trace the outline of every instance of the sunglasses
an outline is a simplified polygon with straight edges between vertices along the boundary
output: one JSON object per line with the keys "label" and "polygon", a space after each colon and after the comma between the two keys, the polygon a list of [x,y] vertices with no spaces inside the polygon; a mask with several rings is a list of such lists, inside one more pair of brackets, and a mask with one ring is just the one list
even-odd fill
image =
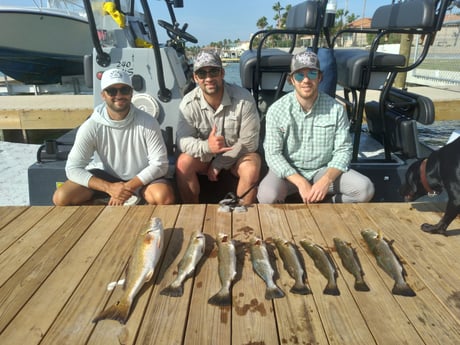
{"label": "sunglasses", "polygon": [[306,72],[297,72],[293,74],[293,78],[298,82],[302,82],[306,76],[309,80],[315,80],[317,79],[319,74],[318,70],[309,70]]}
{"label": "sunglasses", "polygon": [[219,68],[212,68],[208,70],[207,71],[202,69],[199,70],[195,72],[196,76],[200,79],[204,79],[208,76],[212,78],[219,76],[221,73],[221,69]]}
{"label": "sunglasses", "polygon": [[114,87],[108,88],[107,88],[104,90],[108,95],[112,97],[116,96],[119,91],[122,95],[128,95],[132,92],[132,88],[128,86],[123,86],[119,88]]}

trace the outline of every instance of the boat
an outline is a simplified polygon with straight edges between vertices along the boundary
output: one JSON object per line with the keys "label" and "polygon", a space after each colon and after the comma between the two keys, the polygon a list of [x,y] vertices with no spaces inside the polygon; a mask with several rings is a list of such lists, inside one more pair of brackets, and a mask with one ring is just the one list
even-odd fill
{"label": "boat", "polygon": [[[434,150],[419,141],[417,123],[430,125],[435,119],[433,102],[429,98],[394,88],[393,83],[397,74],[413,69],[424,60],[437,32],[441,29],[446,11],[459,2],[451,0],[414,0],[402,2],[391,2],[378,8],[374,14],[371,29],[359,29],[361,34],[373,35],[374,39],[369,49],[335,48],[334,43],[338,35],[354,34],[351,29],[345,29],[332,36],[329,27],[334,21],[335,14],[329,10],[327,0],[308,0],[291,7],[286,20],[286,28],[262,30],[254,35],[249,47],[239,58],[241,85],[249,90],[255,98],[262,122],[269,105],[290,90],[286,80],[292,55],[295,51],[297,38],[308,35],[313,38],[311,47],[319,53],[332,52],[334,59],[332,67],[338,74],[332,77],[332,88],[323,92],[330,92],[344,105],[350,119],[353,142],[353,155],[351,167],[369,177],[375,185],[374,202],[404,202],[399,190],[408,167],[417,160],[425,158]],[[106,69],[121,68],[129,72],[134,82],[133,103],[157,118],[163,131],[170,156],[171,171],[174,171],[175,146],[174,141],[179,104],[184,95],[195,87],[190,59],[186,57],[185,47],[186,43],[197,43],[197,39],[186,31],[188,24],[180,25],[173,9],[184,6],[181,0],[165,0],[170,18],[166,20],[154,18],[147,0],[127,0],[114,2],[113,15],[104,14],[99,1],[84,0],[93,47],[91,64],[85,65],[85,79],[93,86],[94,104],[100,104],[100,83],[96,82]],[[72,130],[59,139],[51,152],[47,152],[48,145],[43,145],[37,154],[37,163],[29,167],[29,193],[31,205],[50,205],[55,187],[66,180],[64,168],[66,156],[72,145],[76,130]],[[404,55],[377,51],[381,41],[390,33],[420,34],[425,37],[425,44],[418,58],[406,67]],[[291,47],[285,50],[265,48],[264,43],[271,35],[282,35],[293,37]],[[380,90],[380,101],[368,102],[366,96],[369,89]],[[166,31],[169,38],[165,43],[158,42],[157,28]],[[339,86],[344,90],[343,98],[336,92]],[[124,13],[124,23],[119,22],[120,13]]]}
{"label": "boat", "polygon": [[63,76],[84,75],[83,60],[85,54],[91,54],[92,46],[89,27],[84,8],[80,5],[79,13],[77,1],[59,1],[48,2],[46,6],[25,7],[19,6],[0,6],[0,30],[2,34],[0,40],[0,72],[24,84],[37,85],[60,83]]}

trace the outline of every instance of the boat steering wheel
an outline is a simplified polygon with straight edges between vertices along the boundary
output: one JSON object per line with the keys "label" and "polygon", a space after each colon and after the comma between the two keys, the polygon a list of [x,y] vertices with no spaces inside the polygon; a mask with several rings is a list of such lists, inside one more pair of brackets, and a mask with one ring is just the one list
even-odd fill
{"label": "boat steering wheel", "polygon": [[183,29],[179,29],[177,25],[173,25],[162,20],[158,20],[158,24],[165,29],[170,37],[170,38],[175,39],[178,37],[192,43],[198,43],[198,40],[192,35],[184,31],[186,30],[187,24],[184,25]]}

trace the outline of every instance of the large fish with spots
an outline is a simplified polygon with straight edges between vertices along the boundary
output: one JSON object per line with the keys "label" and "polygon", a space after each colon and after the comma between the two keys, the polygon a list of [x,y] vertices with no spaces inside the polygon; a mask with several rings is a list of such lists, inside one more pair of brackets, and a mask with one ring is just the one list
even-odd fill
{"label": "large fish with spots", "polygon": [[142,229],[138,236],[134,250],[129,263],[124,286],[124,293],[119,301],[100,313],[94,318],[93,322],[97,322],[101,320],[108,319],[116,320],[123,324],[127,322],[129,316],[133,301],[142,286],[152,278],[156,266],[162,253],[164,237],[164,229],[160,218],[153,217],[149,227]]}

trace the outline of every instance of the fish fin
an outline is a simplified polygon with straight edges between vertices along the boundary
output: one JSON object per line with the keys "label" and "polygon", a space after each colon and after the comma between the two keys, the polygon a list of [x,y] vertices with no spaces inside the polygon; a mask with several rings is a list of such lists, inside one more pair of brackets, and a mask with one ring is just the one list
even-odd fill
{"label": "fish fin", "polygon": [[154,269],[151,269],[146,275],[144,281],[145,282],[151,281],[149,280],[152,278],[154,271]]}
{"label": "fish fin", "polygon": [[231,303],[231,297],[230,292],[228,289],[222,288],[222,289],[208,300],[208,303],[213,305],[222,306],[230,305]]}
{"label": "fish fin", "polygon": [[266,289],[265,297],[268,301],[269,300],[276,298],[281,298],[285,296],[284,292],[278,287],[276,286],[269,288]]}
{"label": "fish fin", "polygon": [[339,296],[340,294],[340,292],[335,282],[333,283],[331,282],[330,284],[329,282],[323,291],[324,294],[328,295]]}
{"label": "fish fin", "polygon": [[131,305],[127,300],[121,300],[108,308],[99,313],[93,320],[94,324],[101,320],[108,319],[119,321],[120,323],[125,324],[128,318]]}
{"label": "fish fin", "polygon": [[290,290],[291,293],[303,295],[311,294],[312,292],[306,285],[302,284],[296,284],[298,285],[294,285]]}
{"label": "fish fin", "polygon": [[171,285],[169,285],[169,286],[163,289],[160,293],[162,295],[173,297],[181,297],[183,294],[184,290],[182,285],[175,286]]}
{"label": "fish fin", "polygon": [[392,290],[392,294],[410,297],[416,296],[416,294],[413,290],[406,282],[400,284],[396,283],[395,284]]}
{"label": "fish fin", "polygon": [[356,291],[370,291],[370,289],[364,280],[360,280],[362,281],[355,281],[354,287]]}

